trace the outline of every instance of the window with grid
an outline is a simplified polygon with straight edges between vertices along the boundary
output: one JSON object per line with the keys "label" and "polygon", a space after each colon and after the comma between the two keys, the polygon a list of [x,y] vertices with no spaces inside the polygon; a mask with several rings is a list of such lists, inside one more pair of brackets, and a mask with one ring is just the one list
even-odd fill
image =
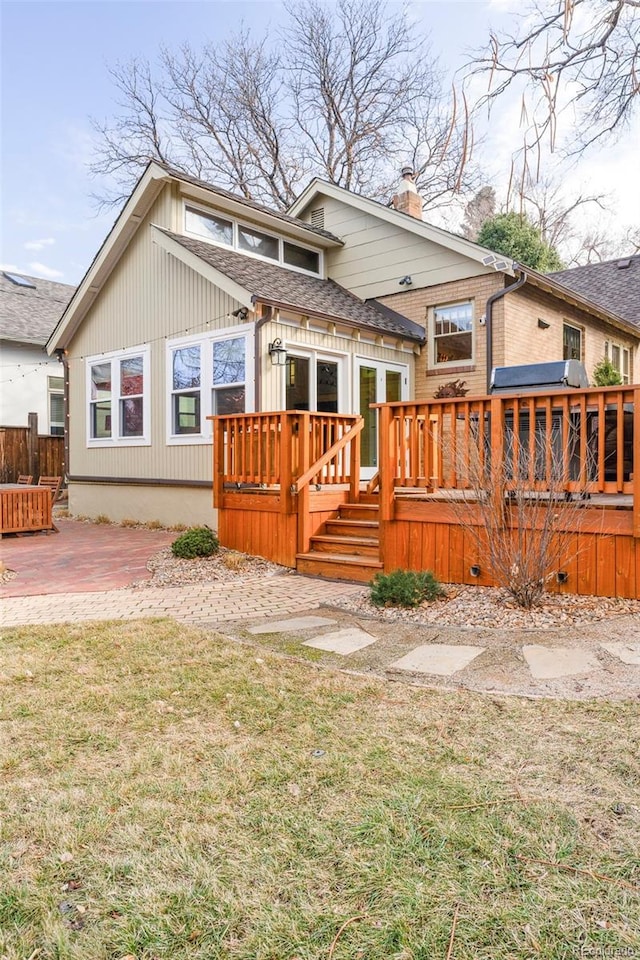
{"label": "window with grid", "polygon": [[434,307],[434,329],[433,360],[436,365],[466,362],[473,360],[473,306],[471,302],[454,304]]}
{"label": "window with grid", "polygon": [[88,440],[98,445],[124,443],[147,443],[149,407],[148,394],[148,348],[144,347],[138,350],[88,359]]}

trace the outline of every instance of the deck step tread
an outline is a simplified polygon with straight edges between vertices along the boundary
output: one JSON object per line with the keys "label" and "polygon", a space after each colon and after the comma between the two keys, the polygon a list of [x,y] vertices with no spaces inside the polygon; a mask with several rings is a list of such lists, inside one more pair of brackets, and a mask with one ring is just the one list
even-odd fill
{"label": "deck step tread", "polygon": [[329,543],[349,545],[361,545],[371,547],[379,546],[379,538],[375,537],[369,537],[361,536],[323,533],[314,535],[311,539],[313,541],[319,541],[325,543]]}
{"label": "deck step tread", "polygon": [[317,551],[311,551],[295,555],[297,559],[302,560],[317,561],[321,563],[344,563],[356,566],[372,567],[380,570],[383,566],[382,561],[377,561],[369,557],[363,557],[352,554],[330,554]]}

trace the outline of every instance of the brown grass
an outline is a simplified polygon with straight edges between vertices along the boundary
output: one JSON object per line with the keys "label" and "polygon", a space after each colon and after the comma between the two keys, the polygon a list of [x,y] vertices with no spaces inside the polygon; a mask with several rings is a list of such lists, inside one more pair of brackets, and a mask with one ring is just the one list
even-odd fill
{"label": "brown grass", "polygon": [[640,950],[640,856],[640,773],[637,704],[532,702],[436,692],[348,676],[239,645],[165,621],[12,630],[5,638],[0,679],[0,956],[5,960],[117,960],[129,954],[139,960],[325,960],[332,948],[335,960],[444,959],[451,942],[454,960],[524,960],[581,956],[581,950]]}

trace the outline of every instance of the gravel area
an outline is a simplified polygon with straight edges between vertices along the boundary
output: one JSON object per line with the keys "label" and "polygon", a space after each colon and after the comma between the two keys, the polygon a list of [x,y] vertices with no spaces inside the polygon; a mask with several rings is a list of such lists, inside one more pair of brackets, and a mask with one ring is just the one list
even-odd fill
{"label": "gravel area", "polygon": [[446,597],[431,603],[425,603],[414,609],[394,608],[378,608],[370,602],[367,588],[336,605],[348,612],[385,621],[398,621],[417,624],[505,629],[521,629],[544,630],[570,625],[588,624],[632,614],[640,618],[640,601],[566,594],[547,594],[542,605],[530,611],[519,609],[505,590],[491,587],[466,587],[458,585],[445,585]]}
{"label": "gravel area", "polygon": [[238,581],[292,573],[289,569],[266,560],[223,548],[216,555],[188,560],[173,557],[170,546],[158,552],[149,559],[147,566],[152,575],[150,579],[136,581],[129,586],[140,588],[152,586],[175,586],[207,582]]}

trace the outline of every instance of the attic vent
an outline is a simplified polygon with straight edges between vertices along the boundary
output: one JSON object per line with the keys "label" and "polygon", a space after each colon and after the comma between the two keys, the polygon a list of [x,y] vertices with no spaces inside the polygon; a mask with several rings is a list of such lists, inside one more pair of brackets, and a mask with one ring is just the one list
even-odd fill
{"label": "attic vent", "polygon": [[316,208],[311,211],[310,221],[313,228],[323,230],[324,228],[324,208]]}
{"label": "attic vent", "polygon": [[626,259],[618,261],[616,265],[619,270],[629,268],[631,265],[631,260],[629,259]]}

